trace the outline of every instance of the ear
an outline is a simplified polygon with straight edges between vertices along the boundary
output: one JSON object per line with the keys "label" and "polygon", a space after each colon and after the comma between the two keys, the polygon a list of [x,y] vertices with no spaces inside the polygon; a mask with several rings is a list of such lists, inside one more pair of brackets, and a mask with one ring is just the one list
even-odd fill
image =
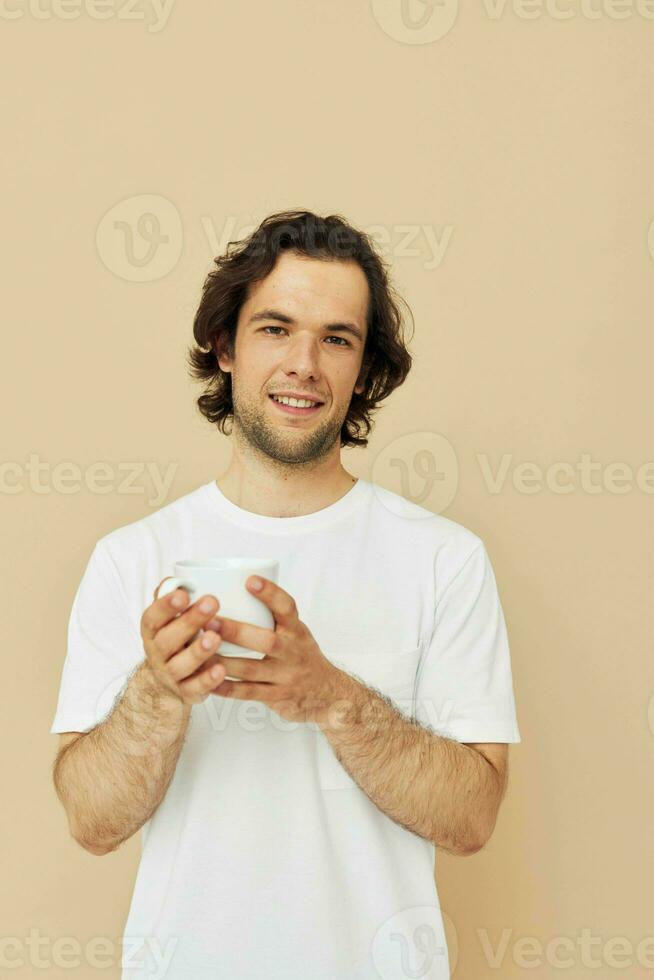
{"label": "ear", "polygon": [[228,351],[228,339],[227,331],[223,330],[216,338],[214,344],[214,352],[219,366],[223,372],[231,373],[233,364],[233,358]]}
{"label": "ear", "polygon": [[369,368],[369,363],[364,362],[354,387],[354,392],[357,394],[361,394],[365,391],[367,375]]}

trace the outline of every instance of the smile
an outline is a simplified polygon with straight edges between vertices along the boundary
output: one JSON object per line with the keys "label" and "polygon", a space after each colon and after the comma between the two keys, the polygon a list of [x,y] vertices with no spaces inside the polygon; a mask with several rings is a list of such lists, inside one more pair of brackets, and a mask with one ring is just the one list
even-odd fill
{"label": "smile", "polygon": [[322,407],[322,402],[309,407],[301,407],[285,404],[276,400],[272,395],[269,395],[269,399],[275,406],[279,410],[287,414],[302,416],[314,414]]}

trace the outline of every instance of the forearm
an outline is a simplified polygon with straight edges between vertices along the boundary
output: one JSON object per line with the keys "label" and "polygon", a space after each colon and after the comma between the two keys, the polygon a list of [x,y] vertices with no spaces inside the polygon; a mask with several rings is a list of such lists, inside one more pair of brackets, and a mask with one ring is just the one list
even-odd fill
{"label": "forearm", "polygon": [[163,689],[153,676],[145,660],[132,675],[119,702],[105,721],[67,746],[57,758],[54,769],[54,780],[57,793],[65,808],[73,836],[83,846],[94,853],[102,854],[114,849],[130,837],[148,820],[163,798],[174,772],[189,720],[190,706]]}
{"label": "forearm", "polygon": [[479,849],[492,831],[502,793],[498,772],[480,753],[466,745],[438,735],[398,712],[388,699],[345,673],[339,688],[342,701],[337,702],[320,726],[341,764],[376,806],[403,827],[455,854],[469,854]]}

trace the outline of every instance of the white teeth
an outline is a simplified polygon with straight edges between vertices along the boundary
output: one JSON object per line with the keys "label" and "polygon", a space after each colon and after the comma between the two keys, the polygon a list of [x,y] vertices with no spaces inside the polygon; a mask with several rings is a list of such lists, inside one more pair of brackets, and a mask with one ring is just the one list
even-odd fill
{"label": "white teeth", "polygon": [[304,399],[291,398],[284,396],[278,396],[272,395],[273,399],[283,404],[289,405],[293,407],[312,407],[318,403]]}

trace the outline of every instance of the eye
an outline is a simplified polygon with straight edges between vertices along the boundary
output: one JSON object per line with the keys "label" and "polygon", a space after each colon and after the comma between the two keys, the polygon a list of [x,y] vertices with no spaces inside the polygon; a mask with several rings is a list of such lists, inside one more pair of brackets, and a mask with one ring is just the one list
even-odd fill
{"label": "eye", "polygon": [[[335,346],[339,346],[343,345],[348,347],[352,346],[349,341],[344,338],[335,335],[331,335],[326,339],[334,339],[342,342]],[[275,325],[269,325],[262,328],[264,332],[268,330],[284,330],[285,328]],[[274,334],[274,336],[279,336],[278,334]]]}

